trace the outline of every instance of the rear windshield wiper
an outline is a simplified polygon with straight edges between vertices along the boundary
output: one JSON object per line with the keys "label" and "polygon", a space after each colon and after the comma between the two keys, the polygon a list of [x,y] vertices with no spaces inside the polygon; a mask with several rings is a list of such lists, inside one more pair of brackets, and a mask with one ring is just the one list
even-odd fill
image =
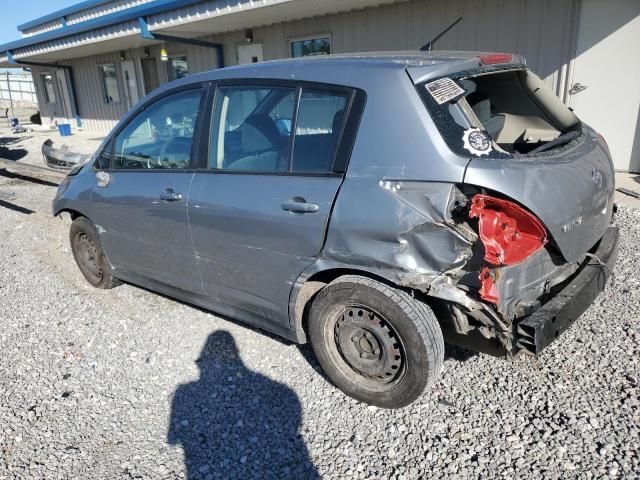
{"label": "rear windshield wiper", "polygon": [[541,152],[546,151],[559,146],[565,145],[569,143],[578,136],[578,131],[570,131],[560,136],[553,140],[539,146],[529,152],[528,154],[540,153]]}

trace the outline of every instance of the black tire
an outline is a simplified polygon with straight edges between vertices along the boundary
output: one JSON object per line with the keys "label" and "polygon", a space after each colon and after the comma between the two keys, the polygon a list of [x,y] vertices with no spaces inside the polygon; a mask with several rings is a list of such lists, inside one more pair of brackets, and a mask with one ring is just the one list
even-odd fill
{"label": "black tire", "polygon": [[334,384],[347,394],[360,401],[384,408],[399,408],[410,404],[422,395],[426,388],[435,381],[441,373],[444,356],[444,343],[441,329],[431,308],[408,293],[372,279],[353,275],[339,277],[318,293],[311,307],[309,321],[309,331],[311,343],[317,358],[325,373]]}
{"label": "black tire", "polygon": [[84,217],[78,217],[72,223],[70,230],[70,243],[74,258],[80,270],[85,278],[92,286],[102,289],[111,289],[121,284],[113,275],[108,261],[102,249],[96,229],[92,222]]}

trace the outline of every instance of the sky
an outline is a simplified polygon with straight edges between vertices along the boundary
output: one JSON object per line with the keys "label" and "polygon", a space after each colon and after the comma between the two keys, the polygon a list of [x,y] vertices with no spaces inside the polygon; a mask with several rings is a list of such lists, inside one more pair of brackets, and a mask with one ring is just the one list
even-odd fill
{"label": "sky", "polygon": [[18,25],[80,2],[82,0],[3,0],[2,14],[0,16],[0,45],[21,38],[20,34],[16,27]]}
{"label": "sky", "polygon": [[[82,0],[2,0],[2,2],[11,6],[3,8],[0,17],[0,45],[16,40],[20,39],[21,35],[17,28],[18,25],[67,7],[80,2]],[[9,69],[13,73],[21,71]],[[6,69],[0,69],[0,73],[8,70]]]}

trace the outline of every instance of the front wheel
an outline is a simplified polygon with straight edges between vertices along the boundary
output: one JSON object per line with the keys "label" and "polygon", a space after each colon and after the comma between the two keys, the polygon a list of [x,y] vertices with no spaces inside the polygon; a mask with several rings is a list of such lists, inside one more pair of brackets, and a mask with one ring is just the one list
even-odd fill
{"label": "front wheel", "polygon": [[119,281],[113,276],[109,264],[100,244],[97,232],[95,227],[91,221],[84,217],[78,217],[72,223],[70,230],[70,242],[74,258],[80,270],[88,282],[94,287],[104,289],[109,289],[119,285]]}
{"label": "front wheel", "polygon": [[415,401],[440,374],[444,356],[444,343],[441,329],[431,309],[424,303],[414,298],[406,292],[365,277],[351,275],[338,278],[320,291],[312,304],[309,321],[309,334],[314,351],[324,371],[335,385],[349,395],[361,401],[384,408],[401,408]]}

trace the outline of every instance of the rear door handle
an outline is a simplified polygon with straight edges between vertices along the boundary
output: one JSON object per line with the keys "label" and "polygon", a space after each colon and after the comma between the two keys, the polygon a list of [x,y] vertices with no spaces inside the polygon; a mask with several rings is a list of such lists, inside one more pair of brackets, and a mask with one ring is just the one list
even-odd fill
{"label": "rear door handle", "polygon": [[578,83],[574,83],[568,93],[571,95],[574,95],[583,91],[588,87],[577,82]]}
{"label": "rear door handle", "polygon": [[160,195],[160,199],[166,201],[178,201],[182,200],[183,197],[181,193],[174,192],[173,189],[168,188],[163,192]]}
{"label": "rear door handle", "polygon": [[316,213],[319,209],[319,205],[314,203],[309,203],[303,198],[298,197],[294,197],[289,201],[282,204],[281,207],[283,210],[288,211],[294,213]]}

